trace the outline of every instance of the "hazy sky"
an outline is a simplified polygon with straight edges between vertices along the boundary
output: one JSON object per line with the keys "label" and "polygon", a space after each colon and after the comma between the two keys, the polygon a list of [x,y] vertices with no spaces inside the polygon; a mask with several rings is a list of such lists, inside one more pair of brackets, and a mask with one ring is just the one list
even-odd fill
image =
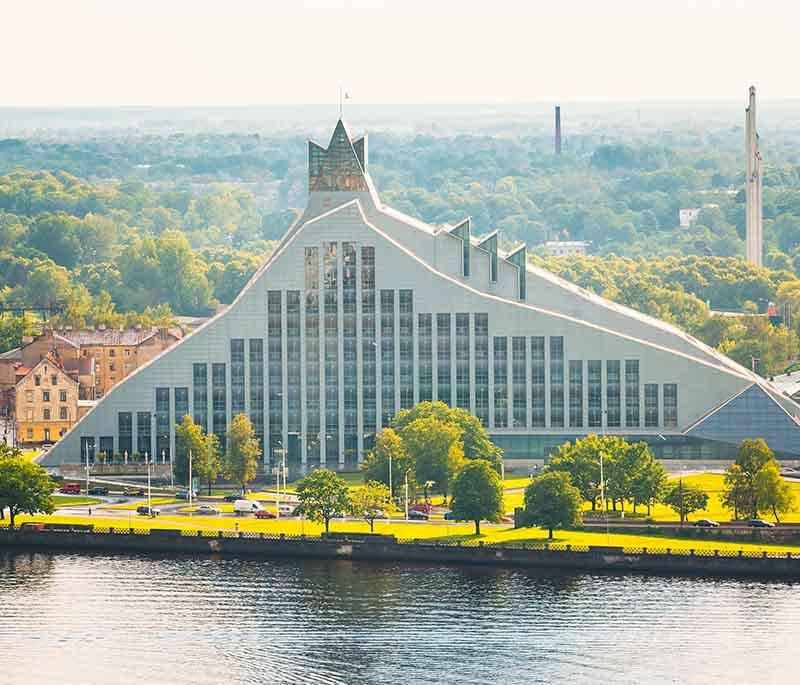
{"label": "hazy sky", "polygon": [[793,0],[139,0],[1,0],[0,105],[244,105],[336,102],[340,81],[358,103],[500,102],[689,99],[745,100],[748,84],[755,83],[763,99],[799,98],[797,32],[800,25],[800,3]]}

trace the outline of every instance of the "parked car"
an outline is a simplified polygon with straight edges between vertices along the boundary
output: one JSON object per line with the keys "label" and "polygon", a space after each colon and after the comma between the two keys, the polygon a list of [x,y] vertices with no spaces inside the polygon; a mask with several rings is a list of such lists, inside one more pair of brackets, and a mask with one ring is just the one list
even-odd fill
{"label": "parked car", "polygon": [[157,517],[161,513],[160,509],[150,506],[144,505],[138,507],[136,511],[138,515],[143,516]]}
{"label": "parked car", "polygon": [[41,445],[41,452],[44,453],[48,452],[53,446],[54,445],[50,443],[46,443]]}
{"label": "parked car", "polygon": [[64,483],[59,489],[60,494],[80,494],[80,485],[77,483]]}
{"label": "parked car", "polygon": [[234,512],[238,517],[250,513],[254,513],[262,509],[260,503],[254,500],[238,499],[234,502]]}
{"label": "parked car", "polygon": [[199,505],[195,511],[195,513],[203,515],[218,515],[221,513],[220,509],[210,505]]}
{"label": "parked car", "polygon": [[290,503],[280,503],[278,509],[278,511],[281,516],[296,516],[295,512],[297,508],[297,505]]}
{"label": "parked car", "polygon": [[134,488],[125,488],[122,495],[130,497],[139,496],[144,496],[145,492],[143,488],[138,488],[132,487]]}
{"label": "parked car", "polygon": [[761,519],[750,519],[747,523],[748,527],[759,528],[769,528],[776,527],[774,523]]}
{"label": "parked car", "polygon": [[718,522],[708,519],[698,519],[694,524],[695,527],[712,528],[720,527]]}
{"label": "parked car", "polygon": [[259,519],[273,519],[277,517],[272,511],[265,509],[259,509],[254,512],[254,516]]}
{"label": "parked car", "polygon": [[223,499],[226,502],[231,503],[235,503],[236,501],[241,499],[241,494],[239,493],[230,493],[232,494],[225,495]]}
{"label": "parked car", "polygon": [[452,521],[456,520],[454,515],[452,511],[446,511],[443,516],[444,520]]}
{"label": "parked car", "polygon": [[429,515],[422,511],[411,509],[408,514],[409,520],[429,520]]}
{"label": "parked car", "polygon": [[419,503],[409,507],[410,511],[416,511],[424,513],[428,515],[432,514],[432,505],[425,503]]}
{"label": "parked car", "polygon": [[[179,490],[175,495],[175,499],[188,500],[190,492],[187,488],[186,490]],[[198,493],[192,492],[191,494],[192,498],[196,498]]]}
{"label": "parked car", "polygon": [[103,496],[108,495],[109,491],[107,487],[99,486],[94,486],[89,489],[87,494],[94,496]]}

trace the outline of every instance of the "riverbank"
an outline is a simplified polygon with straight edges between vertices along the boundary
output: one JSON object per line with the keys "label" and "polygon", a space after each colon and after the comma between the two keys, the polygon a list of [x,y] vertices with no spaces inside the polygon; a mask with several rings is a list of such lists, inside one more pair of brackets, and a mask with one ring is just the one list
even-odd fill
{"label": "riverbank", "polygon": [[271,535],[253,532],[130,528],[97,528],[87,532],[64,526],[56,530],[33,529],[0,529],[0,548],[19,549],[119,552],[229,555],[256,558],[283,558],[498,566],[713,576],[736,576],[740,575],[800,579],[800,553],[768,553],[650,548],[628,549],[617,546],[533,545],[524,543],[491,545],[479,540],[446,543],[440,540],[401,541],[384,536],[369,537],[362,534],[339,533],[331,537]]}

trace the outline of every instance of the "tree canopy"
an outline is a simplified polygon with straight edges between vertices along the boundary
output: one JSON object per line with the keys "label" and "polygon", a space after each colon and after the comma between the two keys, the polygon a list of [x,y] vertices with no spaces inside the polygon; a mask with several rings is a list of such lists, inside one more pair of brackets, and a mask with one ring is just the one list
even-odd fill
{"label": "tree canopy", "polygon": [[0,443],[0,511],[9,509],[10,527],[14,528],[16,516],[21,513],[33,515],[37,513],[50,514],[55,510],[52,497],[53,482],[42,467],[21,455],[19,450]]}
{"label": "tree canopy", "polygon": [[582,499],[580,491],[572,483],[569,475],[565,472],[553,471],[534,478],[530,485],[525,489],[525,519],[528,525],[534,525],[548,529],[548,537],[552,540],[554,528],[570,528],[581,524],[581,515]]}
{"label": "tree canopy", "polygon": [[340,476],[325,468],[317,468],[297,483],[297,493],[303,515],[307,516],[312,521],[324,523],[326,533],[329,532],[330,520],[335,517],[343,514],[351,508],[347,484]]}
{"label": "tree canopy", "polygon": [[489,461],[482,459],[474,459],[465,463],[457,474],[453,486],[453,494],[451,504],[451,510],[456,520],[472,520],[475,525],[475,534],[480,535],[480,521],[499,522],[503,513],[503,487],[502,482],[497,472]]}

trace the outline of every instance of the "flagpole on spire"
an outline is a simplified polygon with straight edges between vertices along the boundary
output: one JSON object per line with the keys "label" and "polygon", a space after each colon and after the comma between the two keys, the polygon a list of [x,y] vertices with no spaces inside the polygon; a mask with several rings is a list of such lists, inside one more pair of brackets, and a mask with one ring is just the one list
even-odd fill
{"label": "flagpole on spire", "polygon": [[339,85],[339,117],[340,121],[342,119],[343,111],[342,89],[342,87],[340,83]]}

